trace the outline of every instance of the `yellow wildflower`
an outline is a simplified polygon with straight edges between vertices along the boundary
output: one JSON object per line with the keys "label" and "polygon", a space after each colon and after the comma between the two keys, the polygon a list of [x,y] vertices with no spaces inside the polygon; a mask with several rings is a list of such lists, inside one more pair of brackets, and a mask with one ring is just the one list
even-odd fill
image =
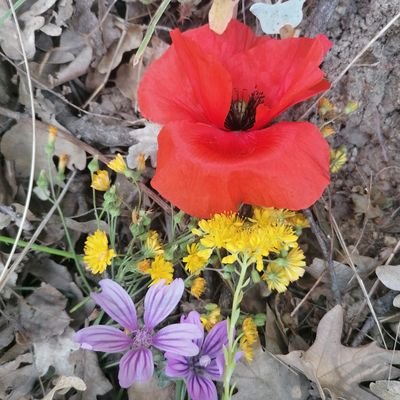
{"label": "yellow wildflower", "polygon": [[288,249],[299,246],[297,242],[298,238],[294,230],[291,226],[282,224],[277,225],[270,228],[269,235],[271,239],[271,244],[276,252],[279,252],[283,250],[290,250]]}
{"label": "yellow wildflower", "polygon": [[336,133],[332,125],[327,125],[323,127],[322,126],[321,133],[324,138],[325,138],[330,136]]}
{"label": "yellow wildflower", "polygon": [[111,264],[111,260],[117,255],[114,250],[108,248],[108,241],[106,233],[104,231],[96,230],[93,234],[88,236],[85,242],[84,251],[84,255],[83,259],[87,267],[93,274],[97,274],[101,273],[105,270],[107,266]]}
{"label": "yellow wildflower", "polygon": [[205,267],[212,253],[212,249],[206,249],[200,250],[200,244],[191,244],[187,246],[188,256],[183,257],[182,261],[186,264],[185,269],[191,274],[199,274],[201,270]]}
{"label": "yellow wildflower", "polygon": [[243,335],[240,340],[240,347],[244,354],[247,361],[252,361],[254,354],[254,346],[258,341],[258,334],[256,325],[251,317],[246,317],[242,324]]}
{"label": "yellow wildflower", "polygon": [[118,153],[114,159],[110,161],[107,165],[109,168],[115,172],[119,173],[123,173],[128,169],[126,164],[121,154]]}
{"label": "yellow wildflower", "polygon": [[304,275],[305,270],[303,269],[306,265],[305,260],[304,262],[305,257],[302,250],[298,247],[290,250],[286,257],[278,258],[269,264],[275,264],[281,268],[290,282],[294,282]]}
{"label": "yellow wildflower", "polygon": [[220,309],[217,305],[210,313],[206,315],[204,314],[201,315],[200,319],[203,325],[207,332],[209,332],[215,324],[219,322],[222,318],[221,315],[221,311]]}
{"label": "yellow wildflower", "polygon": [[239,228],[243,225],[243,221],[235,214],[215,214],[210,220],[200,220],[198,224],[200,229],[194,229],[192,232],[197,235],[203,237],[199,240],[203,246],[209,248],[223,248],[229,243],[233,241],[237,234]]}
{"label": "yellow wildflower", "polygon": [[55,142],[58,132],[58,128],[52,125],[49,125],[48,128],[48,141],[51,145],[52,144]]}
{"label": "yellow wildflower", "polygon": [[205,291],[206,281],[205,279],[201,277],[197,277],[197,278],[193,280],[191,287],[191,295],[199,299]]}
{"label": "yellow wildflower", "polygon": [[318,111],[321,117],[322,117],[329,113],[333,111],[335,107],[331,101],[325,97],[322,97],[318,103]]}
{"label": "yellow wildflower", "polygon": [[171,283],[173,279],[173,273],[174,271],[172,263],[165,260],[162,255],[157,255],[154,260],[151,264],[150,275],[152,280],[152,284],[156,283],[161,280],[165,280],[167,284]]}
{"label": "yellow wildflower", "polygon": [[347,161],[347,150],[345,146],[340,146],[339,148],[330,150],[330,170],[332,173],[336,173],[344,166]]}
{"label": "yellow wildflower", "polygon": [[151,266],[151,264],[149,260],[148,259],[144,259],[137,263],[137,270],[142,273],[145,274],[150,274]]}
{"label": "yellow wildflower", "polygon": [[280,266],[275,263],[269,263],[267,270],[262,277],[266,282],[270,290],[277,290],[280,294],[286,291],[289,284],[289,280],[284,270]]}
{"label": "yellow wildflower", "polygon": [[143,249],[145,257],[153,258],[157,255],[160,255],[164,253],[164,251],[160,242],[159,236],[158,232],[154,231],[149,231],[149,232],[144,245],[144,249]]}
{"label": "yellow wildflower", "polygon": [[310,226],[309,222],[305,216],[300,213],[296,213],[294,216],[288,219],[288,223],[293,226],[294,226],[296,230],[301,230],[310,227]]}
{"label": "yellow wildflower", "polygon": [[287,219],[294,216],[296,212],[284,209],[267,208],[255,207],[253,213],[253,217],[249,220],[255,223],[261,227],[268,227],[274,224],[284,224]]}
{"label": "yellow wildflower", "polygon": [[110,187],[110,179],[107,171],[103,170],[98,170],[92,174],[92,182],[91,187],[96,190],[101,191],[107,191]]}

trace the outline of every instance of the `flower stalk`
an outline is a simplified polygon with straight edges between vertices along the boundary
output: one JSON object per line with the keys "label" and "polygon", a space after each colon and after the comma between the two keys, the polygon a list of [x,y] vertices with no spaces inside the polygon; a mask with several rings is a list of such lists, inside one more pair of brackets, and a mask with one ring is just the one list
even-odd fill
{"label": "flower stalk", "polygon": [[239,278],[235,288],[233,299],[231,315],[228,319],[228,344],[226,348],[224,348],[225,362],[225,368],[223,386],[224,387],[223,400],[230,400],[233,393],[234,387],[231,383],[232,376],[236,366],[236,356],[238,348],[238,340],[241,338],[235,338],[235,328],[240,316],[240,304],[243,298],[244,289],[250,281],[250,279],[245,280],[248,267],[252,264],[248,257],[245,254],[242,259],[238,259],[238,263],[240,267]]}

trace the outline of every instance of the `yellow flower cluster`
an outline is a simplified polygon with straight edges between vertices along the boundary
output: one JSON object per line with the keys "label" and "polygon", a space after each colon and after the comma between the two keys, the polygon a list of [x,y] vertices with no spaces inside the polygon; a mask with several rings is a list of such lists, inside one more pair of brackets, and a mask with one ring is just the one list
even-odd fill
{"label": "yellow flower cluster", "polygon": [[190,291],[191,295],[199,299],[205,291],[206,281],[205,279],[201,277],[196,277],[198,278],[194,279],[191,285],[191,289]]}
{"label": "yellow flower cluster", "polygon": [[208,332],[212,329],[214,325],[220,321],[222,319],[220,307],[216,306],[207,314],[202,314],[200,318],[200,319],[203,325],[207,332]]}
{"label": "yellow flower cluster", "polygon": [[254,356],[254,349],[255,345],[258,341],[258,334],[256,325],[251,317],[244,318],[242,325],[242,336],[240,339],[239,345],[247,361],[252,361]]}
{"label": "yellow flower cluster", "polygon": [[111,262],[112,258],[116,256],[115,250],[108,248],[108,241],[106,233],[104,231],[96,230],[93,234],[88,236],[85,242],[84,251],[84,255],[83,259],[85,263],[88,270],[95,274],[99,274],[103,272]]}
{"label": "yellow flower cluster", "polygon": [[[144,274],[150,275],[152,281],[151,285],[156,283],[161,280],[163,280],[168,284],[172,282],[174,269],[173,264],[165,259],[163,255],[164,251],[158,234],[156,231],[150,231],[145,240],[142,250],[145,258],[137,263],[137,270]],[[152,261],[148,260],[153,257]]]}
{"label": "yellow flower cluster", "polygon": [[224,249],[228,253],[222,260],[222,264],[231,264],[244,258],[249,262],[255,265],[256,269],[267,283],[270,289],[284,292],[289,284],[303,275],[305,264],[303,251],[298,247],[298,236],[303,228],[308,227],[308,222],[302,215],[288,210],[269,208],[255,208],[252,217],[243,219],[235,214],[217,214],[209,220],[200,220],[197,228],[191,232],[200,237],[200,244],[192,244],[188,251],[189,255],[184,258],[186,269],[193,273],[198,273],[211,255],[213,249]]}

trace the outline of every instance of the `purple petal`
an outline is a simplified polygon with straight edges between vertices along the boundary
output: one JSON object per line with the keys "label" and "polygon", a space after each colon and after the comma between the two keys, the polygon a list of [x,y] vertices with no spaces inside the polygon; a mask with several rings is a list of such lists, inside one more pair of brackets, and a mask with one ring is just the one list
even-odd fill
{"label": "purple petal", "polygon": [[122,331],[113,327],[107,326],[93,326],[82,329],[75,333],[74,340],[80,344],[82,348],[95,351],[100,351],[110,353],[122,352],[128,349],[132,342],[132,340]]}
{"label": "purple petal", "polygon": [[175,308],[181,299],[184,289],[184,283],[182,279],[176,279],[169,285],[165,285],[164,280],[150,287],[145,297],[144,304],[144,322],[147,329],[152,329],[166,318]]}
{"label": "purple petal", "polygon": [[118,377],[120,386],[123,388],[127,388],[131,386],[135,381],[144,382],[150,380],[153,375],[154,369],[154,365],[153,358],[152,354],[150,350],[145,348],[141,348],[136,350],[132,350],[128,352],[121,358],[119,366],[119,372]]}
{"label": "purple petal", "polygon": [[177,378],[183,378],[188,376],[190,371],[189,359],[185,357],[170,353],[166,353],[165,356],[167,360],[167,364],[165,369],[165,373],[168,377]]}
{"label": "purple petal", "polygon": [[152,344],[160,350],[167,351],[178,355],[189,356],[193,356],[198,354],[200,348],[192,341],[201,337],[202,333],[196,325],[190,324],[172,324],[160,330],[153,338]]}
{"label": "purple petal", "polygon": [[211,358],[216,357],[219,353],[223,353],[223,347],[227,345],[228,341],[227,321],[221,321],[214,326],[208,334],[205,339],[202,348],[201,353],[210,356]]}
{"label": "purple petal", "polygon": [[192,374],[186,381],[187,390],[192,400],[218,400],[217,391],[215,385],[212,380],[206,377]]}
{"label": "purple petal", "polygon": [[205,370],[209,376],[212,380],[220,380],[223,378],[224,368],[224,362],[221,369],[221,367],[220,363],[217,363],[217,361],[215,359],[211,361],[211,362],[206,368],[205,366]]}
{"label": "purple petal", "polygon": [[181,317],[180,322],[183,323],[190,323],[195,325],[199,327],[199,328],[203,333],[202,337],[199,339],[195,340],[195,344],[200,348],[201,348],[203,343],[204,337],[204,328],[201,322],[200,318],[200,314],[196,311],[191,311],[186,318],[183,314]]}
{"label": "purple petal", "polygon": [[131,331],[137,330],[137,319],[135,306],[129,294],[118,284],[110,279],[102,279],[99,283],[103,291],[100,293],[92,293],[91,296],[98,305],[114,320],[124,327]]}

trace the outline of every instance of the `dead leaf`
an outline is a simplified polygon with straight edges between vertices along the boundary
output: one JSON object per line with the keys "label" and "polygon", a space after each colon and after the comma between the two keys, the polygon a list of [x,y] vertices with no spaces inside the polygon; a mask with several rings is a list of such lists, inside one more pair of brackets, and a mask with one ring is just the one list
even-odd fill
{"label": "dead leaf", "polygon": [[[70,360],[75,363],[75,375],[80,377],[86,384],[87,388],[85,392],[71,397],[70,400],[97,400],[97,396],[101,396],[110,391],[113,387],[102,371],[98,364],[97,356],[95,352],[80,349],[71,355]],[[145,399],[149,400],[149,398]]]}
{"label": "dead leaf", "polygon": [[124,53],[130,51],[139,47],[143,37],[143,28],[139,25],[131,24],[127,30],[126,34],[118,48],[118,41],[115,41],[113,45],[109,48],[106,54],[102,59],[97,67],[97,69],[99,72],[104,74],[114,69],[121,63],[122,57]]}
{"label": "dead leaf", "polygon": [[[0,150],[6,159],[14,161],[18,177],[28,177],[30,173],[31,134],[32,128],[30,121],[25,120],[21,120],[3,135],[0,144]],[[86,165],[86,154],[84,150],[58,136],[55,143],[55,155],[68,154],[69,156],[68,168],[72,169],[76,168],[80,170],[84,169]],[[45,150],[48,139],[48,133],[46,128],[42,125],[36,124],[36,152],[35,175],[38,176],[41,170],[48,170],[47,156]],[[55,166],[53,166],[53,177],[57,174]],[[26,156],[21,157],[22,153]]]}
{"label": "dead leaf", "polygon": [[57,391],[64,390],[64,391],[73,388],[79,391],[84,391],[86,390],[86,386],[84,382],[80,378],[73,376],[61,376],[57,381],[55,386],[54,387],[42,400],[52,400],[55,395]]}
{"label": "dead leaf", "polygon": [[[7,280],[6,284],[4,288],[1,292],[0,295],[5,299],[9,299],[13,293],[13,289],[16,285],[17,280],[18,276],[16,272],[14,270],[9,276]],[[0,274],[3,272],[4,268],[4,264],[0,261]]]}
{"label": "dead leaf", "polygon": [[296,373],[280,362],[269,353],[263,351],[260,346],[255,353],[254,360],[249,363],[243,360],[239,361],[233,376],[233,382],[236,382],[238,391],[232,398],[234,400],[245,400],[249,399],[256,400],[274,399],[285,400],[298,400],[307,399],[309,390],[309,384],[301,375]]}
{"label": "dead leaf", "polygon": [[116,78],[115,83],[118,88],[124,96],[134,102],[136,101],[138,84],[140,80],[141,74],[137,64],[137,66],[133,66],[131,62],[128,64],[122,64],[118,69]]}
{"label": "dead leaf", "polygon": [[33,345],[35,357],[35,364],[40,376],[45,375],[51,366],[54,368],[57,375],[64,375],[69,376],[74,374],[75,363],[70,358],[71,354],[79,349],[79,345],[73,340],[74,330],[68,327],[61,335],[55,335],[45,340],[35,342]]}
{"label": "dead leaf", "polygon": [[138,159],[139,155],[144,155],[145,159],[150,158],[152,166],[155,167],[156,165],[156,155],[158,146],[157,142],[157,138],[159,133],[161,129],[160,125],[152,123],[147,123],[144,128],[136,129],[131,132],[133,137],[137,140],[137,143],[129,147],[129,151],[126,159],[128,167],[134,169],[138,166]]}
{"label": "dead leaf", "polygon": [[366,217],[372,219],[383,216],[384,214],[382,210],[378,206],[374,206],[371,202],[370,198],[366,195],[362,195],[355,193],[351,194],[351,198],[354,204],[354,210],[356,214],[365,214]]}
{"label": "dead leaf", "polygon": [[213,0],[211,8],[209,12],[209,23],[210,29],[218,34],[222,34],[225,30],[233,17],[234,11],[237,4],[239,0]]}
{"label": "dead leaf", "polygon": [[371,391],[375,394],[382,400],[400,400],[400,382],[396,381],[389,381],[386,380],[382,381],[372,382],[369,387]]}
{"label": "dead leaf", "polygon": [[22,397],[30,393],[33,386],[37,378],[37,374],[33,365],[32,366],[33,359],[31,353],[26,353],[18,356],[13,360],[0,365],[0,399],[13,400],[21,400]]}
{"label": "dead leaf", "polygon": [[68,314],[64,311],[68,300],[62,294],[52,286],[46,284],[36,290],[29,296],[25,299],[21,300],[19,305],[17,318],[18,322],[17,329],[27,340],[34,342],[45,340],[53,336],[62,334],[68,326],[70,322]]}
{"label": "dead leaf", "polygon": [[388,288],[393,290],[400,291],[400,265],[383,265],[376,268],[376,274],[381,282]]}
{"label": "dead leaf", "polygon": [[147,400],[151,399],[164,400],[171,400],[175,399],[175,384],[170,384],[163,387],[158,387],[157,380],[153,377],[150,382],[142,383],[136,383],[131,386],[128,390],[128,400]]}
{"label": "dead leaf", "polygon": [[277,356],[284,362],[302,372],[310,380],[318,384],[323,389],[327,389],[338,397],[348,400],[377,400],[376,396],[372,394],[365,388],[360,386],[361,382],[385,379],[391,369],[391,375],[394,379],[400,376],[400,370],[391,364],[400,364],[400,351],[390,351],[379,348],[375,342],[356,348],[345,347],[341,343],[341,338],[343,326],[343,308],[338,304],[324,316],[318,325],[316,339],[313,345],[306,351],[294,351],[286,355]]}

